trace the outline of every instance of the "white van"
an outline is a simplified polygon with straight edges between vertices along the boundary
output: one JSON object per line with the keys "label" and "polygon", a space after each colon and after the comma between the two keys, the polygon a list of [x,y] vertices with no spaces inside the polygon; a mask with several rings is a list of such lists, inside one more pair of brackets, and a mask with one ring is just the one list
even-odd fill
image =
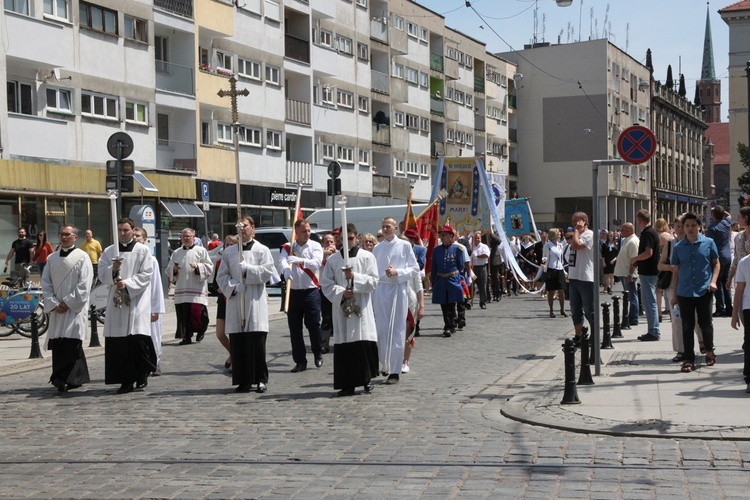
{"label": "white van", "polygon": [[[346,208],[347,222],[355,225],[359,234],[365,234],[370,233],[374,235],[381,229],[382,220],[387,217],[392,217],[400,224],[405,218],[407,205],[390,205]],[[330,228],[332,223],[331,209],[322,209],[315,212],[306,218],[312,228]],[[412,212],[416,216],[420,215],[423,210],[427,208],[428,204],[413,204]],[[335,218],[334,227],[338,227],[341,225],[340,218],[341,211],[338,207],[335,211]]]}

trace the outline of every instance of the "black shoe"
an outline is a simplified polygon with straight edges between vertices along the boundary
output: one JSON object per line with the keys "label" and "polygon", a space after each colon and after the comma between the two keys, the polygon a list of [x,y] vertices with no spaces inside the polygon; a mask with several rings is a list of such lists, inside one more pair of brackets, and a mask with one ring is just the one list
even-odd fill
{"label": "black shoe", "polygon": [[52,385],[56,387],[58,391],[62,393],[66,391],[66,385],[64,381],[60,379],[55,379],[51,381]]}
{"label": "black shoe", "polygon": [[315,362],[314,360],[315,366],[319,368],[323,366],[323,359],[321,354],[317,354],[316,356],[315,354]]}
{"label": "black shoe", "polygon": [[712,314],[712,317],[723,317],[724,315],[724,313],[719,311],[717,311]]}
{"label": "black shoe", "polygon": [[458,329],[460,330],[466,327],[466,322],[462,320],[458,322]]}
{"label": "black shoe", "polygon": [[79,388],[82,386],[79,384],[67,384],[65,389],[66,391]]}
{"label": "black shoe", "polygon": [[450,331],[451,335],[455,334],[456,333],[456,329],[455,328],[451,328]]}
{"label": "black shoe", "polygon": [[451,334],[449,330],[444,330],[443,332],[443,336],[447,338],[447,337],[451,337]]}
{"label": "black shoe", "polygon": [[231,362],[228,362],[228,361],[224,363],[224,367],[227,371],[228,370],[231,368]]}
{"label": "black shoe", "polygon": [[117,390],[117,394],[124,394],[128,393],[133,392],[134,388],[134,387],[133,383],[128,383],[126,384],[122,384],[120,388]]}
{"label": "black shoe", "polygon": [[353,396],[355,393],[355,388],[352,387],[348,388],[342,389],[335,394],[334,397],[342,397]]}
{"label": "black shoe", "polygon": [[187,338],[183,338],[178,344],[179,345],[187,345],[192,344],[192,339],[189,337],[185,337]]}
{"label": "black shoe", "polygon": [[321,354],[326,354],[330,352],[330,351],[329,347],[322,347],[321,350]]}
{"label": "black shoe", "polygon": [[257,393],[265,393],[267,390],[267,386],[265,383],[261,382],[260,382],[256,390]]}
{"label": "black shoe", "polygon": [[301,372],[306,370],[306,365],[298,364],[296,364],[294,368],[291,371],[291,373],[296,373]]}
{"label": "black shoe", "polygon": [[157,365],[156,369],[151,373],[151,376],[161,376],[162,374],[162,373],[159,366]]}
{"label": "black shoe", "polygon": [[396,384],[398,383],[400,379],[398,374],[390,374],[385,382],[386,384],[391,385]]}
{"label": "black shoe", "polygon": [[205,333],[203,332],[196,334],[196,342],[201,342],[204,338]]}
{"label": "black shoe", "polygon": [[252,390],[250,384],[241,384],[235,389],[235,393],[248,393]]}
{"label": "black shoe", "polygon": [[484,304],[480,304],[480,308],[482,309],[486,309],[486,305]]}
{"label": "black shoe", "polygon": [[148,386],[148,382],[146,381],[142,382],[138,382],[136,385],[136,389],[141,390],[139,389],[144,389]]}
{"label": "black shoe", "polygon": [[370,393],[373,391],[374,387],[372,383],[369,383],[364,386],[364,392],[366,393]]}
{"label": "black shoe", "polygon": [[654,341],[658,341],[661,339],[653,335],[648,333],[638,337],[639,342],[640,341],[647,342]]}
{"label": "black shoe", "polygon": [[465,306],[466,310],[470,310],[472,308],[472,304],[470,303],[466,303]]}

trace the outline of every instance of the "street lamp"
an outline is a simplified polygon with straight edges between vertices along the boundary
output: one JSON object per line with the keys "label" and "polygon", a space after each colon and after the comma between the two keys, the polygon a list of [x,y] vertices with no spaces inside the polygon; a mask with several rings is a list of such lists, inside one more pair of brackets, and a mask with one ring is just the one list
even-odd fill
{"label": "street lamp", "polygon": [[574,0],[556,0],[557,6],[562,7],[568,7],[572,5],[573,1]]}

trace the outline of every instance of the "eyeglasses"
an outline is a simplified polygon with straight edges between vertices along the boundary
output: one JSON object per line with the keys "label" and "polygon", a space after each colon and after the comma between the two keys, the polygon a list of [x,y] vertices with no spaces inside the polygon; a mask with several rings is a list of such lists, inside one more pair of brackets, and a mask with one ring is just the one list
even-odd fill
{"label": "eyeglasses", "polygon": [[351,241],[356,239],[356,236],[352,235],[349,235],[348,237],[348,241],[349,240]]}
{"label": "eyeglasses", "polygon": [[62,237],[68,237],[76,235],[74,234],[76,233],[65,232],[61,232],[60,235]]}
{"label": "eyeglasses", "polygon": [[565,239],[568,240],[572,239],[572,236],[566,236]]}

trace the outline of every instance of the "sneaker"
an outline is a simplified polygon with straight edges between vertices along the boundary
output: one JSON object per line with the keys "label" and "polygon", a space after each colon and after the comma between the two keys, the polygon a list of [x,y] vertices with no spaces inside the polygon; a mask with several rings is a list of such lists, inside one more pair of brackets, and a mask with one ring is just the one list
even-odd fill
{"label": "sneaker", "polygon": [[410,369],[407,363],[403,363],[402,368],[401,374],[402,373],[409,373],[410,371]]}

